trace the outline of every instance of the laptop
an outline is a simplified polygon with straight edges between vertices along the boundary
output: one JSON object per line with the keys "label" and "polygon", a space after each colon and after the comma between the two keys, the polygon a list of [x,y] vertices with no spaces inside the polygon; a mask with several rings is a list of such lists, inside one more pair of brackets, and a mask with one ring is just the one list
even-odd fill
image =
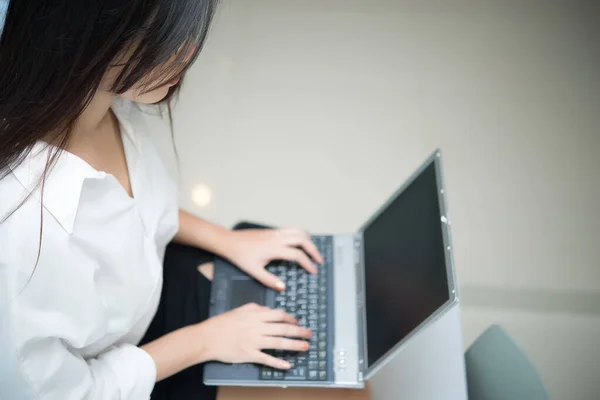
{"label": "laptop", "polygon": [[252,302],[285,310],[297,318],[300,324],[313,330],[309,351],[304,352],[265,351],[291,363],[292,369],[284,371],[253,364],[227,364],[216,362],[206,363],[204,371],[204,382],[208,385],[233,386],[330,387],[362,388],[368,379],[397,355],[408,342],[440,317],[458,301],[445,193],[442,181],[441,153],[437,149],[383,206],[354,234],[312,236],[325,260],[317,275],[310,275],[296,264],[283,261],[270,263],[266,269],[282,278],[287,288],[282,293],[266,288],[223,259],[216,260],[211,295],[210,317]]}

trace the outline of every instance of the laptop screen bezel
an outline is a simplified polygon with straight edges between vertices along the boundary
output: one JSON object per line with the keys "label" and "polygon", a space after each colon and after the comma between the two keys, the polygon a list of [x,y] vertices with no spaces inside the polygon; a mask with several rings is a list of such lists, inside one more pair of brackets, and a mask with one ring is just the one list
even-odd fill
{"label": "laptop screen bezel", "polygon": [[362,335],[363,341],[362,345],[363,361],[365,365],[364,374],[364,379],[368,379],[393,358],[411,338],[417,335],[422,329],[441,317],[458,301],[458,293],[453,259],[452,254],[453,250],[451,242],[450,225],[447,209],[447,203],[441,161],[441,152],[438,148],[380,208],[359,230],[359,234],[362,239],[365,230],[394,202],[433,162],[435,164],[436,184],[438,199],[440,220],[445,256],[448,296],[448,300],[443,304],[390,349],[370,365],[368,361],[366,299],[365,269],[369,266],[365,264],[363,248],[362,255],[362,298]]}

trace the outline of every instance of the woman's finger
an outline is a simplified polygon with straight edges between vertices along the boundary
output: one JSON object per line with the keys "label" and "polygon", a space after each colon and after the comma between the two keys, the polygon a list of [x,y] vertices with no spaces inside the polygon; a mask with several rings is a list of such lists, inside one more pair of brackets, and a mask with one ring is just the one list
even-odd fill
{"label": "woman's finger", "polygon": [[298,340],[281,337],[272,337],[266,336],[261,339],[260,345],[261,349],[278,350],[283,350],[301,352],[307,351],[309,348],[309,342],[302,340]]}
{"label": "woman's finger", "polygon": [[276,276],[265,269],[261,268],[252,273],[253,277],[264,285],[278,291],[282,291],[285,290],[285,285],[281,279]]}
{"label": "woman's finger", "polygon": [[293,229],[295,230],[289,230],[285,236],[284,240],[286,245],[291,246],[297,246],[304,250],[313,260],[320,264],[322,264],[324,261],[323,257],[315,245],[310,235],[303,231]]}
{"label": "woman's finger", "polygon": [[301,241],[298,245],[299,246],[315,261],[320,264],[323,264],[324,260],[323,257],[317,248],[312,240],[313,239],[308,238]]}
{"label": "woman's finger", "polygon": [[261,320],[264,322],[272,322],[293,324],[297,324],[297,320],[293,317],[284,311],[280,309],[270,309],[265,311],[261,315]]}
{"label": "woman's finger", "polygon": [[279,253],[279,258],[290,261],[295,261],[303,268],[312,274],[316,274],[318,271],[316,267],[306,254],[302,250],[290,247],[286,247],[281,249]]}
{"label": "woman's finger", "polygon": [[287,337],[303,338],[308,339],[312,336],[312,332],[308,329],[297,325],[280,323],[274,323],[270,324],[266,324],[263,333],[268,336]]}
{"label": "woman's finger", "polygon": [[292,367],[288,362],[269,355],[261,351],[257,351],[254,356],[252,361],[256,363],[268,366],[273,368],[280,369],[288,369]]}

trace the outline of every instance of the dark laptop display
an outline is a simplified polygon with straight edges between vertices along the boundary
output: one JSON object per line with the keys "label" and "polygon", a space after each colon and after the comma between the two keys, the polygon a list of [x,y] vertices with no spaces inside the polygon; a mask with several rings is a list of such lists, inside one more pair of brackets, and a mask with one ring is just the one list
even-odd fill
{"label": "dark laptop display", "polygon": [[435,166],[433,162],[364,230],[364,249],[366,294],[367,348],[368,366],[371,366],[446,302],[450,299],[440,213]]}

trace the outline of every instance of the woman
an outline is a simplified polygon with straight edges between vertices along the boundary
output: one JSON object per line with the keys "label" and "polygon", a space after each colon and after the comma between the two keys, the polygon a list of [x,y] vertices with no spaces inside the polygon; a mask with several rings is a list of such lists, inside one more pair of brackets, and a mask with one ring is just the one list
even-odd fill
{"label": "woman", "polygon": [[213,398],[215,391],[203,386],[200,363],[210,360],[259,363],[282,369],[290,368],[287,363],[264,353],[262,349],[306,350],[311,332],[297,325],[291,315],[252,304],[205,321],[209,283],[195,268],[218,253],[266,285],[283,291],[281,283],[264,268],[273,259],[294,260],[315,274],[315,263],[323,260],[306,233],[294,229],[229,231],[177,209],[176,193],[148,137],[138,103],[167,105],[203,45],[217,0],[0,0],[0,317],[0,399],[144,399]]}

